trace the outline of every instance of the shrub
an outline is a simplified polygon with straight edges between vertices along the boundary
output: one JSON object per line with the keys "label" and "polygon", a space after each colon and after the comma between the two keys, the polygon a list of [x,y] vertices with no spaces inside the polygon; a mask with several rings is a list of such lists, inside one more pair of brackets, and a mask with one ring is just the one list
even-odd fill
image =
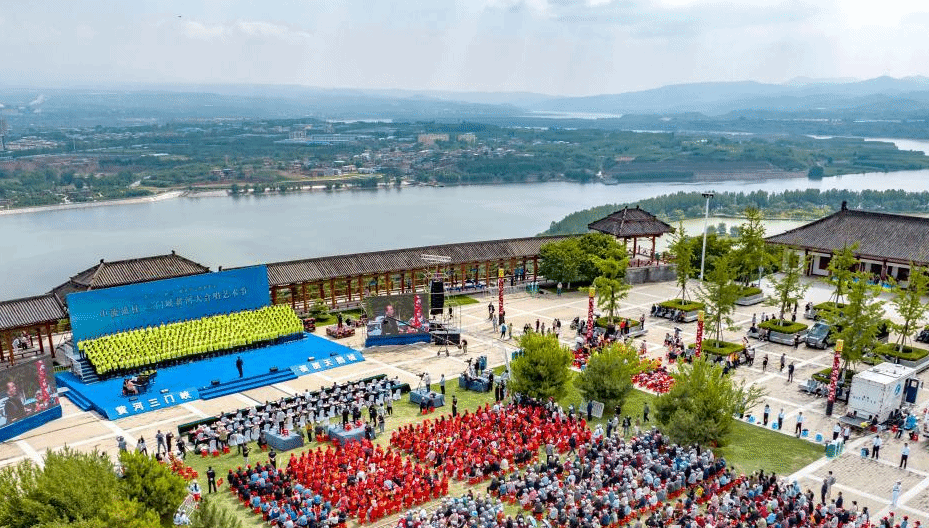
{"label": "shrub", "polygon": [[828,301],[813,305],[814,310],[840,311],[846,307],[846,303],[837,303],[833,301]]}
{"label": "shrub", "polygon": [[740,289],[739,296],[741,298],[743,298],[755,296],[761,294],[762,292],[761,288],[755,287],[743,287]]}
{"label": "shrub", "polygon": [[898,345],[892,344],[886,344],[876,348],[875,352],[880,355],[890,360],[897,359],[908,361],[917,361],[922,359],[929,355],[929,350],[925,349],[908,346],[903,346],[903,352],[898,351]]}
{"label": "shrub", "polygon": [[[832,368],[827,368],[816,372],[810,377],[816,381],[827,384],[831,383],[831,378]],[[857,373],[849,369],[845,370],[845,377],[844,384],[850,384],[854,375]]]}
{"label": "shrub", "polygon": [[809,326],[803,323],[784,321],[774,319],[759,323],[759,327],[770,331],[788,334],[794,334],[806,330]]}
{"label": "shrub", "polygon": [[[613,324],[618,328],[621,321],[625,320],[631,329],[640,325],[641,325],[640,321],[638,320],[631,319],[619,317],[620,318],[614,318]],[[600,317],[595,319],[594,326],[605,328],[609,325],[609,317]]]}
{"label": "shrub", "polygon": [[742,344],[723,341],[709,340],[704,340],[702,343],[702,353],[723,356],[728,356],[729,354],[741,352],[743,348]]}
{"label": "shrub", "polygon": [[685,301],[681,299],[673,299],[659,303],[659,306],[666,308],[681,310],[685,312],[690,312],[704,309],[705,305],[704,303],[693,301]]}

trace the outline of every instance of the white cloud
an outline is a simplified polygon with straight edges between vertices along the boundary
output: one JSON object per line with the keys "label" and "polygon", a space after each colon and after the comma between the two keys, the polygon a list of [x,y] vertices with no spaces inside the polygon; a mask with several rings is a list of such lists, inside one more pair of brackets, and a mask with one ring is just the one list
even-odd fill
{"label": "white cloud", "polygon": [[207,41],[220,40],[224,38],[227,33],[227,29],[220,25],[210,25],[190,20],[184,21],[184,33],[190,38]]}

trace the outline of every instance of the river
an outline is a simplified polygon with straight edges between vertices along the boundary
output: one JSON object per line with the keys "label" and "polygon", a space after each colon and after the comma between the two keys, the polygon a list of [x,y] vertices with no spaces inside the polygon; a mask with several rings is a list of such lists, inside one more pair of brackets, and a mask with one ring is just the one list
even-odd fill
{"label": "river", "polygon": [[[366,190],[237,197],[187,197],[160,201],[78,209],[52,210],[0,216],[0,240],[4,241],[0,256],[0,300],[41,294],[102,259],[113,260],[176,252],[213,269],[301,258],[426,245],[535,235],[571,212],[607,203],[625,203],[679,191],[735,191],[844,188],[854,190],[900,188],[912,191],[929,191],[929,170],[849,175],[814,180],[793,178],[702,183],[686,182],[640,182],[613,186],[564,182]],[[771,235],[796,224],[769,225]],[[738,220],[721,220],[732,226]]]}

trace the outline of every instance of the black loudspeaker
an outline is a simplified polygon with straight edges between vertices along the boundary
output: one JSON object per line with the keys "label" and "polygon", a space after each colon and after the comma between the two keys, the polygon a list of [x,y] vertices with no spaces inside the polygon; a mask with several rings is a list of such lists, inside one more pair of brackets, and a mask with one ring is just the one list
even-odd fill
{"label": "black loudspeaker", "polygon": [[442,315],[444,311],[445,301],[445,297],[444,282],[440,281],[432,281],[430,287],[430,315]]}
{"label": "black loudspeaker", "polygon": [[215,379],[211,381],[211,385],[216,386],[221,384],[220,380],[216,379]]}
{"label": "black loudspeaker", "polygon": [[273,366],[269,368],[269,372],[278,372],[278,368],[277,366]]}

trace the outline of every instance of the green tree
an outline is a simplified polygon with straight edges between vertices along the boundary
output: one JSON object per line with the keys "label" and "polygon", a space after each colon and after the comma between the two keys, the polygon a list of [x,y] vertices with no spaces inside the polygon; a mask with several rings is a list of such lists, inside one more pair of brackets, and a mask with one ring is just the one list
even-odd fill
{"label": "green tree", "polygon": [[560,344],[554,335],[544,335],[533,332],[527,332],[520,337],[519,344],[524,353],[510,364],[513,376],[511,387],[513,391],[535,398],[542,399],[553,398],[558,401],[566,394],[568,384],[571,378],[570,366],[573,360],[573,354],[564,346]]}
{"label": "green tree", "polygon": [[614,315],[620,300],[626,297],[631,287],[625,280],[628,260],[619,249],[615,249],[609,257],[603,258],[593,256],[592,259],[601,274],[593,280],[596,289],[598,306],[608,310],[610,323],[613,323]]}
{"label": "green tree", "polygon": [[693,272],[693,252],[692,247],[686,235],[682,221],[673,233],[671,243],[668,248],[669,260],[675,264],[676,270],[676,277],[677,283],[680,289],[680,294],[679,298],[683,301],[687,301],[687,283]]}
{"label": "green tree", "polygon": [[735,414],[739,415],[757,403],[765,394],[760,387],[746,385],[744,381],[737,382],[722,373],[722,368],[701,358],[691,364],[681,363],[677,373],[672,374],[674,384],[668,393],[658,396],[655,402],[656,416],[671,438],[680,445],[698,443],[705,446],[720,446],[725,445],[731,432]]}
{"label": "green tree", "polygon": [[601,272],[595,262],[595,258],[611,258],[617,251],[624,255],[628,252],[625,247],[619,244],[613,236],[603,233],[596,232],[592,233],[587,233],[575,239],[581,255],[581,259],[578,268],[578,280],[588,282],[592,282]]}
{"label": "green tree", "polygon": [[891,302],[903,322],[892,324],[892,328],[898,333],[898,351],[903,351],[909,335],[926,315],[927,305],[923,303],[922,298],[926,295],[929,284],[929,278],[926,274],[926,268],[916,267],[911,263],[908,287],[904,288],[897,286]]}
{"label": "green tree", "polygon": [[802,278],[808,263],[808,259],[804,258],[792,248],[786,246],[781,253],[781,264],[779,276],[774,276],[769,279],[775,294],[767,299],[767,305],[779,307],[779,318],[781,324],[786,324],[785,315],[788,311],[788,307],[798,302],[809,287],[809,284],[804,284]]}
{"label": "green tree", "polygon": [[835,289],[829,300],[838,304],[842,304],[846,291],[847,292],[854,273],[853,268],[857,266],[858,261],[854,254],[859,244],[856,243],[851,246],[845,246],[840,250],[834,253],[827,268],[834,283]]}
{"label": "green tree", "polygon": [[769,267],[772,263],[772,258],[765,243],[765,235],[764,218],[760,208],[750,207],[744,210],[746,221],[738,227],[738,241],[734,262],[739,263],[738,276],[744,286],[748,286],[756,277],[760,277],[764,269]]}
{"label": "green tree", "polygon": [[121,482],[129,499],[136,500],[157,515],[164,521],[169,520],[186,495],[186,483],[181,477],[173,474],[169,467],[148,456],[139,453],[127,452],[122,452],[119,459],[123,469],[123,478]]}
{"label": "green tree", "polygon": [[96,452],[83,453],[66,448],[58,452],[48,451],[45,456],[44,466],[40,467],[28,460],[17,465],[0,470],[0,526],[11,528],[28,528],[45,524],[60,523],[64,525],[97,519],[103,507],[122,496],[122,491],[110,461]]}
{"label": "green tree", "polygon": [[633,389],[632,377],[644,370],[636,348],[617,342],[605,347],[602,351],[591,356],[584,371],[578,375],[575,381],[575,385],[587,401],[598,401],[604,403],[605,407],[611,409],[618,405],[622,405]]}
{"label": "green tree", "polygon": [[734,272],[731,254],[726,254],[716,259],[715,266],[706,276],[706,280],[701,284],[698,290],[698,297],[706,306],[706,322],[713,330],[717,344],[721,341],[723,328],[730,329],[734,323],[732,316],[735,310],[735,303],[740,296],[741,288],[734,280]]}
{"label": "green tree", "polygon": [[540,259],[539,270],[542,275],[551,280],[564,283],[569,289],[571,282],[578,279],[579,268],[583,259],[583,255],[575,238],[570,238],[562,241],[543,244],[540,249]]}
{"label": "green tree", "polygon": [[832,316],[828,322],[838,329],[835,335],[836,339],[843,339],[844,345],[841,355],[843,362],[842,370],[853,368],[863,358],[865,353],[874,349],[877,344],[877,336],[883,323],[884,313],[882,303],[876,302],[879,292],[879,288],[869,284],[869,274],[865,272],[857,272],[848,277],[847,302],[845,307]]}
{"label": "green tree", "polygon": [[205,496],[196,512],[192,515],[191,524],[191,528],[243,528],[242,521],[232,512],[209,496]]}

